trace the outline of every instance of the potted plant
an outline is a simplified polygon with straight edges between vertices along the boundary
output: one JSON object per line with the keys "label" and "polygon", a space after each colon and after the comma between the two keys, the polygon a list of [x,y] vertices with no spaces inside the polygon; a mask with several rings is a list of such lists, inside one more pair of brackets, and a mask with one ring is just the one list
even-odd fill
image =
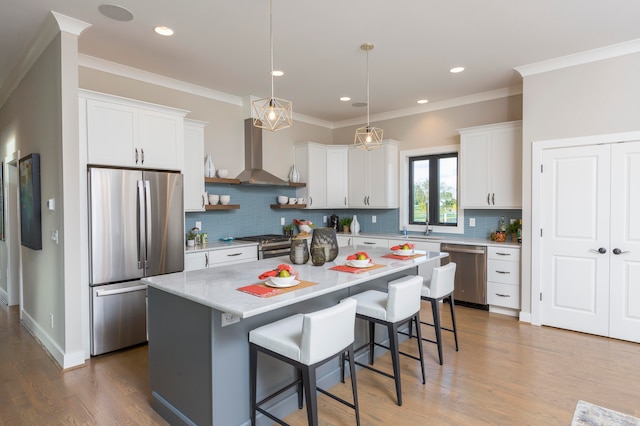
{"label": "potted plant", "polygon": [[344,233],[349,233],[349,229],[352,221],[352,218],[347,217],[343,217],[340,221],[339,225],[343,230]]}
{"label": "potted plant", "polygon": [[515,220],[509,224],[507,230],[508,234],[512,235],[511,236],[512,242],[518,242],[518,236],[517,236],[519,225],[519,220]]}
{"label": "potted plant", "polygon": [[194,229],[197,229],[195,228],[191,230],[190,230],[186,233],[187,245],[187,246],[191,247],[195,246],[195,240],[197,233]]}
{"label": "potted plant", "polygon": [[283,228],[283,234],[286,236],[292,236],[293,234],[294,227],[294,223],[290,223],[292,224],[284,225]]}

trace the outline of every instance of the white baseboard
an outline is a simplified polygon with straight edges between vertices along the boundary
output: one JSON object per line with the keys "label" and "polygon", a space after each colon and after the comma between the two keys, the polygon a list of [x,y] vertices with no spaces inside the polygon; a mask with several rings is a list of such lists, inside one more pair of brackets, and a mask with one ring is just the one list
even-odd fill
{"label": "white baseboard", "polygon": [[60,346],[32,319],[25,310],[21,311],[22,323],[27,329],[36,339],[51,356],[61,367],[62,369],[66,369],[79,366],[84,365],[84,351],[80,350],[73,353],[66,354]]}
{"label": "white baseboard", "polygon": [[492,313],[496,313],[509,316],[518,317],[518,310],[507,308],[500,307],[492,305],[490,305],[489,310]]}
{"label": "white baseboard", "polygon": [[531,313],[525,312],[520,312],[519,319],[520,321],[524,322],[531,323],[532,321]]}
{"label": "white baseboard", "polygon": [[4,289],[0,288],[0,303],[1,303],[7,306],[9,305],[8,302],[8,294]]}

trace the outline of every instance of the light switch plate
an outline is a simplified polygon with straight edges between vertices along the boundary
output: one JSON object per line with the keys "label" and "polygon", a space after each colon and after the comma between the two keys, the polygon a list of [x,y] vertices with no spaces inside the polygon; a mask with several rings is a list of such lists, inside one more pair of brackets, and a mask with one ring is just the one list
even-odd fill
{"label": "light switch plate", "polygon": [[200,230],[202,230],[202,225],[201,221],[196,221],[195,223],[195,227],[199,229]]}
{"label": "light switch plate", "polygon": [[372,223],[376,223],[377,219],[376,215],[372,215]]}
{"label": "light switch plate", "polygon": [[471,227],[475,227],[476,225],[476,219],[474,218],[469,218],[469,226]]}

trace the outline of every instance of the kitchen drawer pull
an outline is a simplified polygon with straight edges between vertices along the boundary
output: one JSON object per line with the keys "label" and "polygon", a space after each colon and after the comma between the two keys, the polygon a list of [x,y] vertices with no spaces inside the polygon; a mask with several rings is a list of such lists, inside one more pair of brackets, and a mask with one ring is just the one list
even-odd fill
{"label": "kitchen drawer pull", "polygon": [[490,205],[491,205],[490,200],[490,193],[488,193],[487,196],[487,204]]}
{"label": "kitchen drawer pull", "polygon": [[496,252],[497,255],[504,256],[511,256],[511,253]]}
{"label": "kitchen drawer pull", "polygon": [[209,258],[208,253],[205,253],[205,267],[208,267],[209,265]]}
{"label": "kitchen drawer pull", "polygon": [[144,290],[148,289],[146,284],[144,285],[140,285],[131,287],[127,287],[119,289],[107,290],[99,290],[96,292],[96,296],[99,297],[107,296],[112,295],[122,294],[137,291]]}
{"label": "kitchen drawer pull", "polygon": [[138,154],[138,150],[139,149],[135,148],[135,163],[138,164],[139,158]]}
{"label": "kitchen drawer pull", "polygon": [[497,295],[495,296],[510,298],[508,297],[512,297],[510,295],[506,294],[495,293]]}
{"label": "kitchen drawer pull", "polygon": [[496,273],[503,274],[510,274],[510,272],[508,271],[502,271],[496,270]]}
{"label": "kitchen drawer pull", "polygon": [[375,245],[377,243],[373,242],[364,241],[363,244]]}
{"label": "kitchen drawer pull", "polygon": [[235,253],[231,254],[227,254],[228,257],[232,257],[241,255],[243,253]]}
{"label": "kitchen drawer pull", "polygon": [[141,147],[141,164],[144,164],[144,151]]}

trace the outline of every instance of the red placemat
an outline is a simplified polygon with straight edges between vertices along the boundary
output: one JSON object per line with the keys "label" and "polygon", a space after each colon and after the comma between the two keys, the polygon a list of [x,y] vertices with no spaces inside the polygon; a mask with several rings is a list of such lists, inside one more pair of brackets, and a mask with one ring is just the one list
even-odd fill
{"label": "red placemat", "polygon": [[402,260],[405,260],[414,259],[422,256],[426,256],[423,254],[416,254],[409,256],[404,256],[393,254],[387,254],[380,257],[386,258]]}
{"label": "red placemat", "polygon": [[300,280],[300,284],[292,287],[282,288],[276,288],[270,287],[263,283],[258,283],[238,288],[237,290],[260,297],[270,297],[289,292],[312,286],[318,283]]}
{"label": "red placemat", "polygon": [[339,272],[360,273],[367,272],[376,269],[381,268],[386,266],[387,265],[379,264],[375,264],[375,265],[365,268],[358,268],[345,265],[341,265],[335,266],[330,268],[330,270],[341,271]]}

